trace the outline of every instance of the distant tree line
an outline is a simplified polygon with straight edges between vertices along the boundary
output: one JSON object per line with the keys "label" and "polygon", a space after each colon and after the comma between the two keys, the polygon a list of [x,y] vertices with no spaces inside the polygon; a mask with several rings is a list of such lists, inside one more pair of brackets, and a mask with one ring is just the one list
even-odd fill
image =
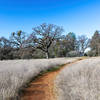
{"label": "distant tree line", "polygon": [[[84,35],[78,36],[77,37],[75,33],[71,32],[66,35],[63,35],[64,30],[62,27],[52,24],[48,24],[44,23],[38,26],[33,28],[32,30],[33,30],[31,34],[27,34],[24,32],[20,30],[16,32],[11,33],[10,37],[8,39],[4,37],[0,37],[0,60],[11,59],[24,59],[41,58],[47,58],[64,57],[69,57],[84,56],[99,56],[100,54],[100,35],[99,31],[96,31],[90,40],[87,36]],[[91,48],[91,50],[89,52],[85,53],[86,48]]]}

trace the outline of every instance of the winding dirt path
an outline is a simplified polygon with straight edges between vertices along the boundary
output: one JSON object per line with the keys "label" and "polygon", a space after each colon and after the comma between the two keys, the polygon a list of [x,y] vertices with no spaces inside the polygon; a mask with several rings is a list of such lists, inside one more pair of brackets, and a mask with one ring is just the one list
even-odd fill
{"label": "winding dirt path", "polygon": [[[56,97],[56,95],[54,91],[54,81],[56,77],[63,68],[68,66],[70,64],[67,64],[65,65],[58,70],[56,71],[47,73],[38,78],[29,84],[29,87],[24,89],[22,94],[21,95],[21,100],[57,100]],[[73,61],[75,62],[69,63],[72,64],[80,60],[81,60],[83,59],[79,59],[77,60]]]}

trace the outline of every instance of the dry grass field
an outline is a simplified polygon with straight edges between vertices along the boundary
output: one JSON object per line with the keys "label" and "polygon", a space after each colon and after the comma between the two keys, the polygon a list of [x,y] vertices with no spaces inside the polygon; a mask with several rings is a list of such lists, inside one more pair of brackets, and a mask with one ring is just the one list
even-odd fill
{"label": "dry grass field", "polygon": [[58,66],[59,65],[65,64],[73,61],[79,58],[57,58],[55,59],[48,59],[50,60],[44,59],[40,59],[34,60],[36,59],[30,60],[12,60],[4,61],[0,61],[0,100],[16,100],[17,95],[18,97],[18,92],[21,87],[25,84],[31,80],[29,79],[31,79],[36,76],[42,71],[44,71],[49,68]]}
{"label": "dry grass field", "polygon": [[70,65],[64,68],[57,77],[55,83],[57,88],[58,94],[58,99],[56,100],[100,100],[100,57],[96,57],[98,58],[91,58],[80,61]]}

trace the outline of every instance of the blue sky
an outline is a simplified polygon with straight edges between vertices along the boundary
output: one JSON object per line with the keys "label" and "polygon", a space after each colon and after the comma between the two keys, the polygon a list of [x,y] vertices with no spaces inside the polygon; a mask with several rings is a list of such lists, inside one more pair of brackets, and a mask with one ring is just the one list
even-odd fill
{"label": "blue sky", "polygon": [[95,30],[99,30],[100,28],[100,0],[0,0],[0,37],[2,36],[9,37],[12,31],[13,32],[14,32],[18,30],[22,30],[28,33],[31,33],[32,31],[32,27],[34,27],[40,24],[45,22],[48,23],[52,23],[61,26],[65,29],[65,34],[67,34],[69,32],[73,32],[79,35],[83,34],[89,36],[87,37],[91,37],[93,34]]}

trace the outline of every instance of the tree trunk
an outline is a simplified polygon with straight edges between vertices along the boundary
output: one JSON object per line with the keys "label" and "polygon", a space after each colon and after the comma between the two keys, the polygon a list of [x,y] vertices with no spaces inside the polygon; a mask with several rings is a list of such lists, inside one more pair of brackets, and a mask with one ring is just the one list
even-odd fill
{"label": "tree trunk", "polygon": [[46,52],[46,58],[49,59],[49,52]]}

